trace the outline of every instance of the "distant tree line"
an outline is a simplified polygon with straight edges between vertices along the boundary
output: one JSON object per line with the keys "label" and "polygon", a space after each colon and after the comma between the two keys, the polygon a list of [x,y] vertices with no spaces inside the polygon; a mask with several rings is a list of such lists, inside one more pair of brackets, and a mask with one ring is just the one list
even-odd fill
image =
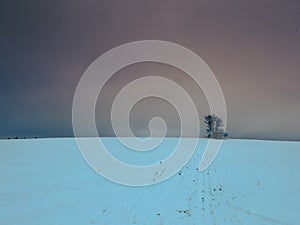
{"label": "distant tree line", "polygon": [[14,140],[19,139],[36,139],[39,137],[30,137],[22,136],[24,137],[15,136],[13,137],[7,137],[8,140],[12,139],[16,139]]}

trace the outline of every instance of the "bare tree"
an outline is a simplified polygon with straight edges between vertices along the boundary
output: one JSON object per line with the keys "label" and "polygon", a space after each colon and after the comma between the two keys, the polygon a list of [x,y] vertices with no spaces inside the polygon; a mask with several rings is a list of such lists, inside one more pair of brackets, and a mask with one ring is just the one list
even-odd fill
{"label": "bare tree", "polygon": [[228,133],[224,131],[222,127],[224,126],[222,119],[217,116],[213,114],[214,115],[209,115],[204,117],[205,119],[204,123],[206,124],[206,130],[207,136],[208,138],[219,139],[223,139],[227,137],[228,135]]}

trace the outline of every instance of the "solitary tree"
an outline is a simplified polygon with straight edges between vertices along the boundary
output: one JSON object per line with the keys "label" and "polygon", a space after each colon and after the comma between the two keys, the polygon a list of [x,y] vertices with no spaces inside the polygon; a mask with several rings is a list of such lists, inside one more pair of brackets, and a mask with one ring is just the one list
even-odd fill
{"label": "solitary tree", "polygon": [[207,137],[210,138],[219,139],[223,139],[227,137],[228,135],[228,133],[224,131],[222,127],[224,126],[222,119],[217,116],[213,114],[214,115],[209,115],[204,117],[205,119],[204,123],[206,124],[206,129]]}

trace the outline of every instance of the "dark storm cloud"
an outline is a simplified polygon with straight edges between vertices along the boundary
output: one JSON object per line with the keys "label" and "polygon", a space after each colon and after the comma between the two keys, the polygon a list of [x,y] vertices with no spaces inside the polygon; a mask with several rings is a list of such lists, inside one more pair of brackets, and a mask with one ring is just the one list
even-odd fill
{"label": "dark storm cloud", "polygon": [[[300,4],[298,0],[280,1],[207,1],[137,1],[81,1],[55,0],[53,1],[1,1],[0,18],[1,27],[0,46],[0,101],[1,105],[0,120],[0,136],[18,135],[37,136],[59,136],[72,135],[71,112],[73,94],[80,77],[90,63],[106,51],[123,43],[145,39],[157,39],[175,42],[191,49],[204,59],[214,72],[223,88],[228,112],[229,131],[233,137],[245,138],[300,139],[300,123],[297,119],[300,111],[300,92],[299,88],[300,78]],[[125,71],[109,83],[104,94],[107,98],[100,107],[99,125],[104,135],[112,135],[111,125],[107,123],[110,107],[115,91],[137,75],[131,70]],[[161,67],[161,72],[168,74],[179,82],[183,82],[195,98],[199,100],[198,107],[200,113],[206,113],[206,109],[200,109],[203,102],[203,94],[183,75],[172,75],[173,71]],[[153,104],[153,112],[143,111],[141,106],[136,109],[136,121],[132,121],[134,129],[141,134],[148,134],[143,119],[157,113],[157,109],[162,103]],[[178,127],[176,113],[168,113],[168,121],[172,124],[170,134],[176,134]],[[141,72],[159,71],[146,66]],[[163,115],[173,110],[165,106]]]}

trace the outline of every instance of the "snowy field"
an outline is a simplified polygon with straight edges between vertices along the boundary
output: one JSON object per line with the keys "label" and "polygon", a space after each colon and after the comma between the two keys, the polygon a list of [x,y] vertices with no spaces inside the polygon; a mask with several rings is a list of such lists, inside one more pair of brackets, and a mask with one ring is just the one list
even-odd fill
{"label": "snowy field", "polygon": [[[4,140],[0,140],[0,225],[85,225],[89,224],[108,225],[235,225],[300,225],[300,142],[286,142],[243,140],[228,140],[224,141],[220,152],[212,166],[202,174],[196,170],[206,143],[205,139],[200,140],[197,150],[191,160],[179,173],[163,183],[146,187],[127,187],[110,182],[94,172],[83,159],[77,148],[74,138],[64,139]],[[177,140],[173,138],[167,139],[163,145],[154,151],[146,153],[138,153],[127,150],[121,147],[116,139],[108,138],[104,141],[110,146],[114,155],[130,163],[149,162],[166,157]]]}

